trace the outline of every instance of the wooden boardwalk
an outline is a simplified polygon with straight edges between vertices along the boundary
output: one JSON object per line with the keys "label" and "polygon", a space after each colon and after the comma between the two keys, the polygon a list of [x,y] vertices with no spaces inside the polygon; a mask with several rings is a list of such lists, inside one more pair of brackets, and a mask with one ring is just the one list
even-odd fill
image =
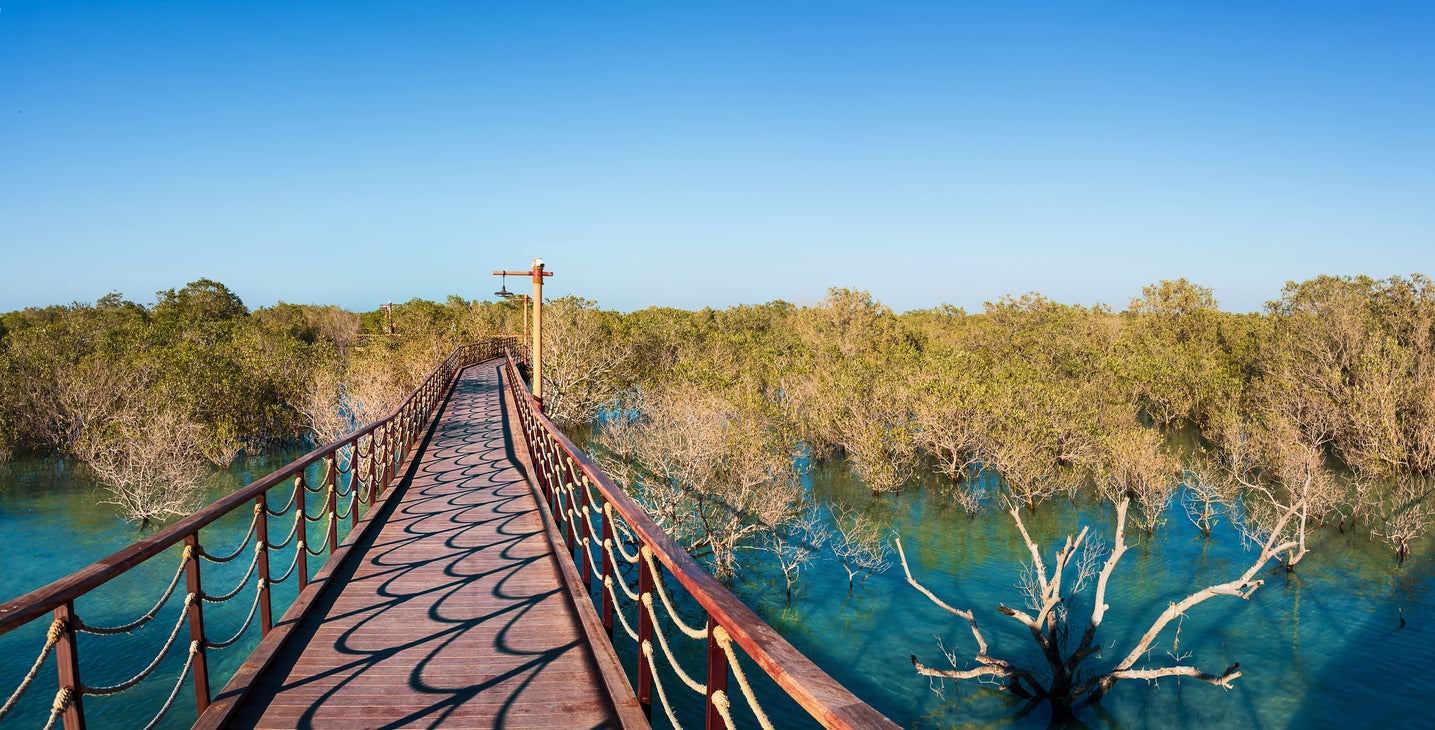
{"label": "wooden boardwalk", "polygon": [[523,467],[527,455],[507,437],[512,404],[506,400],[499,361],[489,361],[464,371],[410,482],[392,495],[388,520],[375,526],[334,573],[331,586],[292,635],[231,720],[230,727],[285,728],[382,727],[616,727],[633,713],[621,697],[616,704],[597,668],[606,658],[590,647],[551,544]]}

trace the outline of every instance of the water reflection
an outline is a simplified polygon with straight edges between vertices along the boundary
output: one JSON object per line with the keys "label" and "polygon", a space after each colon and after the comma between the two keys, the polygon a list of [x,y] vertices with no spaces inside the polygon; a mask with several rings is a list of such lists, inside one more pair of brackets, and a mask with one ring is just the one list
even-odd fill
{"label": "water reflection", "polygon": [[[1181,622],[1178,649],[1173,622],[1151,653],[1152,664],[1167,658],[1166,651],[1192,651],[1195,665],[1214,672],[1238,660],[1244,675],[1227,691],[1192,681],[1120,682],[1099,706],[1079,712],[1079,724],[1089,727],[1405,727],[1435,712],[1435,686],[1427,667],[1435,642],[1435,546],[1428,539],[1403,566],[1397,566],[1389,549],[1353,532],[1326,530],[1294,574],[1271,569],[1250,601],[1218,596],[1194,608]],[[937,667],[944,662],[938,644],[955,649],[960,663],[973,653],[970,631],[908,587],[896,566],[849,593],[846,574],[828,554],[804,570],[790,606],[785,600],[781,574],[761,553],[748,552],[734,591],[828,672],[897,723],[913,728],[1047,726],[1049,711],[968,681],[934,683],[913,673],[909,654]],[[820,503],[840,503],[860,510],[901,535],[916,577],[955,607],[974,609],[995,655],[1031,664],[1037,658],[1026,628],[994,611],[998,604],[1021,601],[1014,586],[1027,552],[1009,518],[998,510],[972,518],[955,505],[934,476],[895,495],[874,497],[838,464],[826,464],[808,474],[808,486]],[[138,536],[137,528],[117,518],[98,490],[62,462],[36,459],[0,468],[0,600],[15,597],[121,548]],[[1170,601],[1239,574],[1255,558],[1224,519],[1206,541],[1176,505],[1152,539],[1131,531],[1128,550],[1109,587],[1110,612],[1099,637],[1109,647],[1091,666],[1115,663]],[[1026,517],[1028,529],[1048,550],[1084,523],[1109,538],[1114,516],[1109,505],[1057,501]],[[8,696],[43,642],[44,625],[34,625],[0,638],[0,694]],[[98,727],[143,722],[168,692],[168,680],[138,694],[87,706]],[[133,617],[153,604],[154,591],[119,584],[80,610],[99,619]],[[41,723],[55,687],[52,659],[7,727]],[[239,464],[216,493],[237,487],[282,465],[293,454],[279,454]],[[84,659],[98,683],[126,673],[100,654],[146,653],[125,642]],[[805,714],[768,688],[768,713],[785,728],[808,725]],[[136,587],[166,583],[177,561],[166,555],[135,576]],[[227,677],[258,637],[255,630],[243,643],[211,660],[217,674]],[[237,616],[205,613],[220,638],[238,626],[249,602],[233,601]],[[212,541],[224,552],[242,535],[248,516],[219,526]],[[165,726],[186,727],[194,714],[184,697]],[[159,670],[165,678],[177,675],[178,661]],[[232,585],[218,571],[213,586]],[[289,562],[276,554],[276,572]],[[690,670],[702,660],[684,656]],[[627,667],[634,658],[620,646]],[[137,634],[125,641],[154,641]],[[700,712],[694,700],[683,711]],[[1087,607],[1075,611],[1084,623]]]}

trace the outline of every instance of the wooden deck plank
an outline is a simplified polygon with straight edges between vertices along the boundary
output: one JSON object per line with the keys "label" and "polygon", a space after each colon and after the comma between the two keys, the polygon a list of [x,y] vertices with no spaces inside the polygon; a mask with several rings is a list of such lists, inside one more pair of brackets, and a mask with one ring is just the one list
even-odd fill
{"label": "wooden deck plank", "polygon": [[230,727],[617,727],[619,722],[570,599],[560,582],[559,568],[531,491],[514,460],[514,446],[507,440],[503,391],[497,362],[472,367],[461,377],[411,481],[385,524],[334,576],[334,589],[323,597],[256,684],[230,723]]}

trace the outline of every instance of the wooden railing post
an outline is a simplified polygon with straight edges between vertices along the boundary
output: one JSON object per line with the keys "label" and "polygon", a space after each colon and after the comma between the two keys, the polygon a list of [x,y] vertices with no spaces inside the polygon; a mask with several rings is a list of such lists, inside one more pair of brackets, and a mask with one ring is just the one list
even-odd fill
{"label": "wooden railing post", "polygon": [[256,498],[256,548],[258,552],[257,563],[259,586],[259,603],[261,635],[266,637],[273,627],[272,612],[272,602],[269,585],[271,576],[269,560],[268,515],[266,493],[261,493]]}
{"label": "wooden railing post", "polygon": [[295,479],[295,518],[298,523],[296,529],[296,569],[298,573],[298,589],[302,592],[307,586],[309,581],[307,540],[308,534],[308,521],[306,506],[308,492],[305,483],[304,476],[302,472]]}
{"label": "wooden railing post", "polygon": [[[549,470],[548,453],[546,439],[540,438],[535,432],[529,443],[536,448],[531,448],[532,456],[539,462],[535,464],[535,472],[538,479],[541,492],[549,504],[550,509],[554,509],[553,492]],[[525,400],[524,412],[526,417],[529,406]],[[553,517],[558,518],[556,512]]]}
{"label": "wooden railing post", "polygon": [[651,614],[643,603],[645,599],[651,600],[655,581],[646,553],[649,549],[644,545],[640,545],[639,566],[639,598],[637,607],[639,628],[638,633],[638,685],[636,689],[637,697],[645,713],[651,718],[652,706],[652,670],[649,659],[643,650],[644,645],[651,647],[654,629]]}
{"label": "wooden railing post", "polygon": [[714,693],[720,692],[727,693],[728,660],[725,652],[717,640],[714,633],[719,625],[709,616],[707,630],[707,674],[706,697],[706,719],[705,726],[707,730],[722,730],[725,726],[722,716],[713,700]]}
{"label": "wooden railing post", "polygon": [[69,691],[69,700],[61,714],[65,730],[84,730],[85,726],[82,697],[82,685],[80,680],[78,658],[78,650],[75,632],[77,624],[73,602],[66,602],[55,609],[55,618],[62,623],[61,634],[55,645],[59,687],[60,691]]}
{"label": "wooden railing post", "polygon": [[591,550],[594,542],[591,523],[587,515],[593,512],[587,476],[577,469],[570,458],[568,461],[570,473],[575,473],[574,483],[582,493],[582,497],[579,507],[579,514],[582,519],[582,530],[584,557],[581,567],[581,572],[585,587],[590,590],[593,576],[591,554]]}
{"label": "wooden railing post", "polygon": [[351,529],[357,525],[359,518],[359,506],[363,501],[359,476],[357,439],[349,442],[348,447],[350,451],[350,465],[348,476],[350,482],[351,502],[350,519]]}
{"label": "wooden railing post", "polygon": [[[616,572],[613,554],[618,548],[616,543],[617,539],[612,524],[613,516],[605,505],[605,509],[600,513],[602,521],[603,590],[601,591],[602,599],[602,623],[611,640],[614,630],[614,613],[615,607],[613,598],[614,588],[610,588],[608,584],[622,579]],[[612,548],[607,547],[611,544]]]}
{"label": "wooden railing post", "polygon": [[386,492],[393,464],[393,445],[394,435],[393,422],[389,421],[381,428],[383,435],[381,452],[382,460],[379,472],[379,480],[378,485],[380,498]]}
{"label": "wooden railing post", "polygon": [[184,543],[190,555],[186,565],[186,587],[190,598],[188,611],[191,643],[198,642],[192,659],[193,677],[197,711],[200,715],[206,710],[211,699],[207,666],[203,613],[203,596],[200,571],[200,545],[197,534],[192,533],[185,538]]}
{"label": "wooden railing post", "polygon": [[574,522],[581,517],[579,504],[574,491],[575,483],[571,459],[560,454],[555,449],[555,456],[556,468],[559,472],[560,487],[565,495],[567,504],[563,520],[566,524],[565,535],[567,549],[571,558],[577,544],[576,527]]}
{"label": "wooden railing post", "polygon": [[369,433],[369,453],[367,469],[368,474],[367,487],[367,501],[371,506],[376,501],[378,494],[376,479],[376,466],[378,454],[378,449],[377,428]]}
{"label": "wooden railing post", "polygon": [[337,547],[338,539],[337,497],[336,486],[337,466],[336,453],[331,453],[326,461],[326,467],[327,473],[325,478],[326,494],[326,511],[328,516],[327,533],[329,555],[333,555]]}

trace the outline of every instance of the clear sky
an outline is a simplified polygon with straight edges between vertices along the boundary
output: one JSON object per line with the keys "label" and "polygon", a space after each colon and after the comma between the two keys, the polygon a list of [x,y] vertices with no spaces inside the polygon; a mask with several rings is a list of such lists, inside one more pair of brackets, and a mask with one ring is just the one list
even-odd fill
{"label": "clear sky", "polygon": [[1284,281],[1322,274],[1435,274],[1435,2],[775,2],[279,2],[0,0],[0,310],[95,299],[115,289],[140,302],[202,276],[225,282],[252,307],[282,301],[332,303],[364,311],[390,299],[492,298],[494,268],[525,268],[534,255],[548,260],[550,294],[580,294],[611,308],[726,306],[779,299],[810,304],[835,285],[864,289],[899,311],[947,303],[975,310],[1000,295],[1037,291],[1063,302],[1123,306],[1147,284],[1183,276],[1213,288],[1224,308],[1246,312],[1277,296]]}

